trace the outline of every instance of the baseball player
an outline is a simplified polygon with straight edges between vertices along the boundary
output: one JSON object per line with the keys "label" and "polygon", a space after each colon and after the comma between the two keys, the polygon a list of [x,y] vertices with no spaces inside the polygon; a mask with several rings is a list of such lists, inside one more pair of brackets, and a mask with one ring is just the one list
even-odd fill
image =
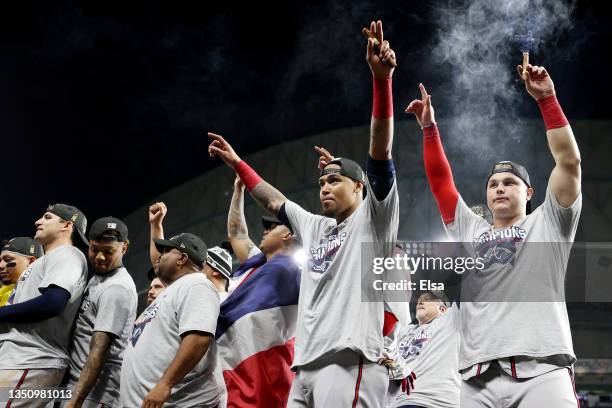
{"label": "baseball player", "polygon": [[[223,137],[209,133],[213,140],[209,148],[209,155],[219,157],[238,174],[253,197],[260,205],[293,229],[309,257],[307,268],[301,275],[299,303],[293,366],[297,373],[292,385],[287,407],[342,407],[353,406],[382,407],[388,383],[386,368],[376,363],[383,353],[383,332],[384,312],[381,292],[380,301],[361,302],[361,260],[371,265],[374,257],[390,255],[396,238],[398,223],[398,197],[391,151],[393,131],[393,116],[391,87],[392,67],[385,62],[395,60],[395,54],[383,39],[382,22],[371,23],[371,30],[381,45],[380,50],[375,50],[374,40],[369,39],[366,58],[373,75],[374,97],[369,155],[367,161],[367,179],[358,164],[346,158],[336,158],[321,171],[319,179],[321,205],[324,216],[310,214],[266,182],[238,156]],[[364,199],[364,188],[368,193]]]}
{"label": "baseball player", "polygon": [[129,246],[128,229],[123,221],[112,217],[103,217],[92,223],[89,233],[90,244],[88,255],[94,273],[88,283],[74,328],[70,358],[69,381],[67,387],[73,391],[71,400],[64,405],[69,408],[92,407],[115,407],[120,405],[119,389],[121,364],[125,347],[136,317],[137,299],[136,287],[130,275],[123,265],[122,259]]}
{"label": "baseball player", "polygon": [[[443,150],[429,95],[421,83],[422,100],[413,100],[405,111],[414,113],[424,132],[424,161],[429,183],[448,231],[460,242],[474,242],[474,252],[485,259],[486,272],[463,277],[460,316],[461,345],[459,366],[462,376],[461,407],[494,407],[503,402],[506,407],[575,407],[579,405],[575,393],[572,366],[576,359],[573,349],[567,311],[562,295],[569,251],[575,235],[582,203],[580,188],[580,154],[570,126],[556,98],[553,82],[544,68],[528,65],[523,76],[523,67],[518,67],[528,93],[538,102],[545,123],[548,142],[555,164],[550,176],[543,204],[532,212],[530,202],[534,192],[526,168],[512,161],[501,161],[494,165],[486,183],[487,204],[493,215],[492,225],[471,211],[457,192],[449,165]],[[553,301],[511,302],[499,301],[509,294],[516,296],[533,288],[539,288],[542,297]],[[465,302],[464,288],[471,288],[465,282],[477,283],[472,288],[487,287]],[[475,302],[484,296],[495,301]]]}
{"label": "baseball player", "polygon": [[[458,357],[460,337],[458,330],[458,313],[457,306],[452,306],[443,291],[427,291],[419,296],[416,307],[416,317],[418,324],[398,324],[394,330],[396,351],[399,362],[397,372],[392,372],[388,396],[389,402],[388,407],[399,408],[454,408],[460,405],[460,377],[458,371]],[[417,376],[414,389],[409,394],[403,390],[401,381],[409,374],[402,371],[409,366]]]}
{"label": "baseball player", "polygon": [[[300,269],[293,255],[297,246],[291,230],[275,217],[262,216],[264,230],[259,247],[250,239],[244,213],[244,185],[238,176],[235,183],[227,221],[228,235],[232,248],[241,264],[230,283],[230,295],[221,305],[216,337],[218,342],[220,365],[226,377],[221,377],[228,392],[227,406],[239,408],[244,406],[255,407],[285,406],[294,375],[290,369],[292,363],[293,347],[291,340],[295,332],[299,291]],[[264,365],[253,354],[253,350],[266,355]],[[263,333],[252,333],[251,327],[260,327]],[[249,344],[239,350],[235,344]],[[242,365],[247,359],[250,363]],[[235,369],[241,365],[246,368]]]}
{"label": "baseball player", "polygon": [[41,257],[44,253],[42,246],[32,238],[26,237],[16,237],[4,243],[0,254],[0,279],[3,285],[0,289],[0,307],[6,305],[13,294],[16,283],[22,274],[36,259]]}
{"label": "baseball player", "polygon": [[[81,300],[87,277],[87,264],[84,254],[75,247],[79,239],[81,245],[87,244],[85,232],[87,222],[84,214],[74,206],[63,204],[50,205],[41,218],[35,222],[37,230],[34,238],[43,246],[45,254],[30,265],[22,274],[17,282],[12,304],[4,307],[0,308],[0,322],[10,322],[8,331],[0,333],[0,387],[8,387],[12,389],[27,388],[42,389],[59,386],[69,362],[68,349],[70,342],[70,331]],[[46,405],[46,400],[37,400],[11,399],[11,407],[37,407]]]}
{"label": "baseball player", "polygon": [[152,267],[148,272],[148,277],[150,281],[150,285],[147,294],[147,306],[151,304],[167,286],[156,276],[155,268],[157,267]]}
{"label": "baseball player", "polygon": [[136,321],[125,351],[121,373],[121,398],[123,406],[152,408],[163,407],[216,407],[219,402],[219,391],[214,375],[216,360],[214,337],[219,311],[219,297],[215,287],[201,271],[207,255],[206,244],[197,236],[186,232],[166,240],[154,239],[160,254],[158,270],[160,279],[168,286],[153,303],[149,305]]}

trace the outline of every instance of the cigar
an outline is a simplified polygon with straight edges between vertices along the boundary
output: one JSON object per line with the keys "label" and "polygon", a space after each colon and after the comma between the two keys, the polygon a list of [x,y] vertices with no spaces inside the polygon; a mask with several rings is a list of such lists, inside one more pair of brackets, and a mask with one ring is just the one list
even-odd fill
{"label": "cigar", "polygon": [[522,76],[525,80],[527,67],[529,63],[529,52],[525,51],[521,54],[523,54],[523,61],[522,66],[523,70],[522,71]]}
{"label": "cigar", "polygon": [[[369,29],[364,27],[362,30],[362,34],[363,34],[365,38],[372,38],[374,41],[374,47],[376,51],[379,51],[381,45],[377,39],[371,32]],[[395,68],[397,65],[396,59],[392,57],[387,60],[386,63],[387,64],[392,67]]]}

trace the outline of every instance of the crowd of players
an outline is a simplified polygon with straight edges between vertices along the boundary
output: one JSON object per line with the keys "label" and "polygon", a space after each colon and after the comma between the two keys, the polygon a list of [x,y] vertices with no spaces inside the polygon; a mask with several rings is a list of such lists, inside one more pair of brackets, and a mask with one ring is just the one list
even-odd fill
{"label": "crowd of players", "polygon": [[[572,368],[575,361],[564,302],[450,302],[443,292],[423,292],[417,301],[415,325],[402,308],[385,301],[384,292],[376,302],[361,300],[360,264],[392,253],[396,242],[400,207],[392,152],[393,128],[392,77],[395,54],[383,36],[381,21],[369,26],[377,41],[368,39],[366,59],[373,76],[373,107],[369,150],[364,171],[357,163],[317,147],[322,215],[309,213],[264,180],[239,156],[222,136],[210,133],[209,156],[218,157],[237,174],[228,215],[228,245],[210,247],[195,234],[181,233],[166,240],[162,223],[168,208],[161,202],[149,207],[151,275],[146,309],[137,317],[137,294],[135,285],[122,260],[129,247],[128,228],[122,220],[108,216],[94,221],[87,232],[87,218],[76,206],[52,204],[35,223],[35,238],[19,237],[5,241],[0,258],[0,388],[7,407],[61,406],[66,407],[216,407],[220,406],[357,407],[577,407]],[[459,242],[474,242],[478,254],[496,245],[511,249],[511,259],[493,259],[487,265],[487,278],[502,289],[511,270],[514,279],[529,282],[536,276],[551,290],[561,290],[569,254],[562,244],[573,241],[581,208],[579,152],[571,130],[555,96],[553,83],[543,67],[517,67],[528,93],[538,102],[545,123],[550,150],[555,160],[543,204],[531,212],[532,185],[525,167],[509,161],[496,162],[486,182],[487,204],[493,215],[493,225],[473,213],[457,192],[435,119],[430,96],[420,84],[421,98],[410,103],[405,112],[414,114],[423,131],[423,150],[426,175],[449,235]],[[238,379],[221,372],[218,359],[234,355],[243,344],[217,344],[219,328],[227,328],[237,312],[258,293],[280,292],[298,308],[289,325],[295,340],[290,354],[279,360],[279,367],[255,367]],[[263,217],[265,232],[258,246],[249,237],[243,207],[245,189],[273,217]],[[63,399],[25,397],[17,391],[51,389],[65,386]],[[530,253],[526,242],[559,243],[547,253]],[[261,381],[257,393],[275,395],[271,399],[246,394],[255,380]],[[273,333],[285,328],[262,321],[258,329]],[[273,372],[291,368],[294,375],[273,380]],[[308,258],[302,265],[292,256],[300,246]],[[242,266],[232,274],[232,252]],[[502,234],[505,229],[517,230],[518,234]],[[259,332],[244,334],[256,338]]]}

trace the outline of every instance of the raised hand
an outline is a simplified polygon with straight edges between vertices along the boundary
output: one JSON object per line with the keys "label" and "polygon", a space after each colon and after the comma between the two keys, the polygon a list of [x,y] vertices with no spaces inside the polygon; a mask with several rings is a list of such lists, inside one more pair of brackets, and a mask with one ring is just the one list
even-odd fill
{"label": "raised hand", "polygon": [[525,76],[523,76],[523,69],[522,65],[518,65],[517,68],[519,75],[523,80],[525,84],[528,93],[536,100],[555,94],[554,83],[544,67],[534,66],[528,64],[525,70]]}
{"label": "raised hand", "polygon": [[161,225],[165,216],[167,212],[167,206],[162,202],[158,202],[153,204],[149,208],[149,220],[150,224]]}
{"label": "raised hand", "polygon": [[235,152],[232,147],[222,136],[209,132],[208,131],[208,135],[212,140],[212,141],[208,148],[208,152],[210,157],[220,157],[227,166],[234,168],[241,160],[239,156]]}
{"label": "raised hand", "polygon": [[382,23],[380,20],[376,22],[372,21],[370,25],[370,31],[376,38],[380,46],[379,50],[376,49],[374,39],[368,38],[366,59],[375,78],[379,79],[391,78],[394,68],[386,62],[391,59],[395,60],[395,52],[390,47],[389,42],[383,39],[383,32]]}
{"label": "raised hand", "polygon": [[238,191],[243,191],[245,187],[243,182],[240,178],[239,176],[236,176],[234,183],[234,189]]}
{"label": "raised hand", "polygon": [[421,128],[426,127],[434,123],[435,123],[435,119],[434,112],[431,102],[431,96],[427,92],[425,88],[421,82],[419,85],[419,87],[421,94],[421,100],[416,99],[411,102],[406,109],[405,112],[414,114]]}
{"label": "raised hand", "polygon": [[322,170],[328,163],[334,159],[334,156],[328,151],[325,148],[316,146],[314,148],[317,153],[320,155],[318,165],[319,170]]}

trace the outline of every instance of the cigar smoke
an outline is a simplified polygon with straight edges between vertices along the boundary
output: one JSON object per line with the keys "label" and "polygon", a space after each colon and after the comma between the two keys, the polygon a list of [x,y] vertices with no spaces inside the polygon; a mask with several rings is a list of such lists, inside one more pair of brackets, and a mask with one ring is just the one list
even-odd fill
{"label": "cigar smoke", "polygon": [[[518,107],[532,102],[525,95],[523,86],[516,72],[516,66],[522,63],[521,51],[531,52],[532,65],[543,65],[554,60],[555,54],[561,52],[553,45],[559,35],[572,28],[571,13],[573,4],[562,1],[549,2],[542,0],[470,0],[457,2],[438,2],[433,13],[437,29],[431,56],[431,65],[446,72],[439,86],[430,87],[434,106],[444,107],[435,111],[445,137],[445,145],[460,150],[455,157],[463,158],[464,162],[456,165],[484,175],[494,161],[502,159],[515,160],[529,165],[529,151],[520,149],[533,147],[527,143],[521,144],[528,130],[518,114]],[[563,68],[558,66],[550,69],[552,73]]]}

